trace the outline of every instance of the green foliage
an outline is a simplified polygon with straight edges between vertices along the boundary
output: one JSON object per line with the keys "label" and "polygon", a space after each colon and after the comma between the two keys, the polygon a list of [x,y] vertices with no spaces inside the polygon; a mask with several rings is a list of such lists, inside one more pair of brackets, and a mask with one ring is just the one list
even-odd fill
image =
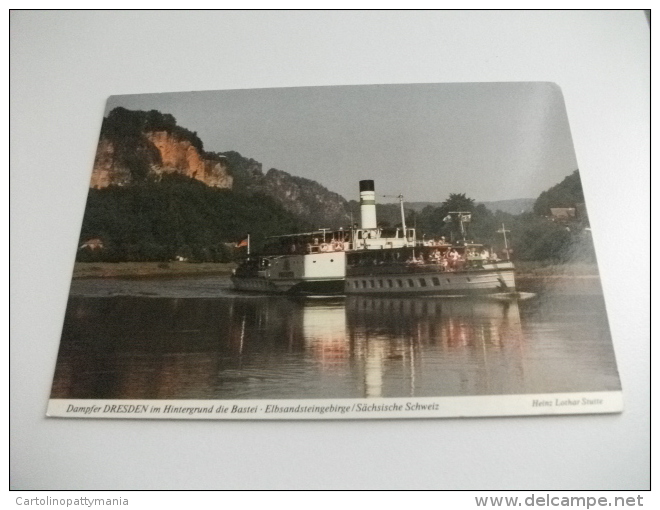
{"label": "green foliage", "polygon": [[177,125],[176,119],[170,114],[163,114],[155,110],[147,111],[132,111],[118,106],[110,112],[103,122],[101,129],[101,137],[111,141],[115,149],[115,159],[119,166],[129,169],[131,183],[145,181],[152,165],[158,165],[162,164],[160,153],[153,143],[145,135],[150,132],[163,131],[168,133],[179,141],[187,141],[199,151],[200,155],[208,159],[218,160],[221,156],[214,153],[204,153],[203,144],[197,133]]}
{"label": "green foliage", "polygon": [[545,260],[559,262],[566,260],[565,254],[571,244],[571,234],[569,230],[545,219],[530,213],[524,213],[513,218],[511,222],[506,225],[507,229],[511,231],[509,235],[510,242],[514,249],[515,258],[521,260]]}
{"label": "green foliage", "polygon": [[107,137],[112,141],[123,141],[141,138],[145,132],[165,131],[181,141],[189,141],[200,153],[204,152],[203,143],[196,133],[177,125],[176,119],[170,114],[164,114],[156,110],[142,111],[129,110],[122,107],[117,107],[112,110],[104,120],[101,129],[101,135]]}
{"label": "green foliage", "polygon": [[263,178],[263,174],[260,169],[262,165],[253,159],[243,157],[240,153],[233,151],[228,151],[221,153],[211,153],[213,156],[225,158],[228,165],[229,171],[233,177],[233,189],[240,193],[246,192],[251,188],[254,183],[255,179]]}
{"label": "green foliage", "polygon": [[[418,229],[426,234],[426,238],[443,236],[448,240],[456,241],[461,239],[460,225],[455,215],[448,215],[453,211],[471,212],[471,221],[465,225],[467,240],[493,246],[500,252],[504,249],[503,234],[498,232],[504,224],[507,231],[508,246],[513,249],[513,258],[517,260],[561,262],[594,261],[595,256],[589,230],[585,230],[585,223],[581,221],[563,222],[552,221],[539,212],[514,215],[500,211],[493,213],[483,205],[474,206],[474,201],[462,194],[451,194],[440,207],[426,206],[416,217]],[[538,211],[549,211],[550,207],[575,207],[582,199],[582,189],[577,170],[557,185],[542,193],[536,203],[539,207]]]}
{"label": "green foliage", "polygon": [[574,208],[579,204],[584,204],[584,198],[581,180],[579,174],[579,170],[575,170],[572,174],[568,176],[558,184],[541,193],[535,203],[533,210],[535,214],[547,216],[551,213],[550,208]]}
{"label": "green foliage", "polygon": [[113,186],[100,190],[90,189],[80,237],[81,243],[91,238],[101,238],[105,247],[101,250],[78,250],[78,261],[167,261],[179,256],[198,262],[227,262],[244,253],[227,244],[243,239],[250,232],[252,246],[257,248],[267,236],[290,233],[308,227],[269,197],[261,195],[245,195],[226,190],[211,188],[198,181],[177,174],[163,175],[161,182],[146,182],[124,187]]}
{"label": "green foliage", "polygon": [[490,238],[490,231],[484,228],[492,224],[493,214],[483,205],[475,206],[475,200],[467,197],[464,193],[451,193],[440,207],[426,206],[417,217],[418,224],[428,236],[437,237],[443,236],[449,240],[457,240],[462,237],[459,219],[457,212],[470,213],[471,222],[465,224],[467,238],[474,238],[478,237],[485,242]]}
{"label": "green foliage", "polygon": [[441,209],[445,210],[448,213],[452,211],[467,211],[472,212],[474,209],[474,199],[469,198],[463,193],[458,194],[456,193],[450,193],[449,198],[443,202]]}
{"label": "green foliage", "polygon": [[[401,212],[399,204],[376,204],[376,215],[379,225],[384,226],[401,226]],[[360,212],[360,207],[358,201],[352,201],[349,205],[353,211],[354,218],[359,224]],[[406,219],[408,219],[407,215]]]}
{"label": "green foliage", "polygon": [[[81,244],[88,239],[99,238],[103,243],[103,249],[82,249],[78,251],[78,261],[166,261],[181,257],[191,261],[228,262],[245,253],[230,245],[251,233],[251,246],[257,251],[266,237],[309,229],[321,222],[326,210],[300,218],[285,210],[272,195],[271,186],[286,185],[301,192],[297,199],[299,204],[306,205],[328,191],[316,182],[274,170],[264,175],[258,162],[233,151],[221,153],[204,152],[202,142],[196,133],[179,126],[173,116],[155,111],[132,111],[119,107],[112,110],[104,120],[100,136],[114,143],[116,162],[130,171],[129,185],[90,190],[80,238]],[[516,260],[561,262],[593,259],[594,255],[586,218],[575,221],[554,222],[547,218],[552,207],[580,207],[584,201],[579,173],[578,169],[561,182],[540,194],[534,206],[534,214],[511,215],[500,211],[493,213],[462,193],[453,193],[438,207],[429,205],[419,212],[406,209],[406,225],[415,227],[428,238],[444,236],[448,241],[460,241],[463,237],[457,212],[470,213],[471,221],[464,224],[466,239],[503,249],[502,224],[510,231],[508,239]],[[145,134],[162,130],[182,141],[189,141],[205,158],[226,161],[233,178],[233,191],[211,188],[200,182],[177,174],[164,174],[157,183],[147,179],[151,166],[162,164],[160,153]],[[381,226],[401,226],[399,204],[378,204],[377,213]],[[345,204],[346,212],[353,213],[353,223],[359,223],[359,204],[353,200]],[[344,218],[341,210],[336,218]]]}

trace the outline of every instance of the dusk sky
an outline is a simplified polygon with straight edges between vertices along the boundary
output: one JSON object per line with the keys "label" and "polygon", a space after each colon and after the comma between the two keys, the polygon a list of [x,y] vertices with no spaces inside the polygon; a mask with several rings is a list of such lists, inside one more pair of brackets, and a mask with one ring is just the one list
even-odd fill
{"label": "dusk sky", "polygon": [[106,113],[118,106],[136,110],[156,110],[173,115],[181,126],[198,133],[206,150],[222,152],[232,150],[261,162],[265,173],[271,167],[314,180],[348,199],[358,199],[358,180],[375,179],[377,200],[382,203],[394,201],[380,196],[403,193],[406,201],[443,201],[452,193],[464,193],[480,202],[520,198],[534,198],[578,168],[562,94],[556,85],[543,82],[531,83],[493,83],[343,86],[216,91],[113,96],[108,99]]}

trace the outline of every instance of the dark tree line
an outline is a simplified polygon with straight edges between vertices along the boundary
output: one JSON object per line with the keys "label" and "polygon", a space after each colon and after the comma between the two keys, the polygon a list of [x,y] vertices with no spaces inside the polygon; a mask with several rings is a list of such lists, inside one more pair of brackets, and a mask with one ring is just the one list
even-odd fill
{"label": "dark tree line", "polygon": [[[509,246],[512,250],[512,258],[517,260],[558,262],[579,261],[594,261],[595,257],[584,201],[579,174],[577,170],[560,183],[541,193],[535,203],[534,211],[515,215],[500,211],[493,212],[482,204],[476,205],[474,200],[461,193],[452,193],[439,207],[427,206],[419,212],[406,208],[406,226],[417,228],[418,233],[427,239],[445,237],[446,241],[454,242],[464,239],[492,246],[501,251],[504,247],[503,233],[497,231],[505,227]],[[400,206],[395,204],[376,205],[380,226],[401,227]],[[550,208],[572,208],[577,211],[574,217],[564,220],[552,217]],[[462,231],[458,213],[468,213],[470,221],[465,223]],[[359,204],[352,200],[349,205],[359,219]]]}
{"label": "dark tree line", "polygon": [[[503,248],[503,235],[499,232],[504,224],[507,231],[508,244],[513,250],[512,257],[516,260],[561,262],[578,261],[594,261],[595,257],[583,195],[579,174],[577,170],[557,185],[540,194],[535,204],[533,212],[514,215],[500,211],[492,212],[483,205],[475,205],[475,201],[464,194],[450,194],[449,198],[439,207],[428,206],[419,213],[408,211],[406,215],[406,223],[411,226],[415,223],[428,236],[434,237],[443,236],[448,240],[456,240],[462,237],[458,215],[451,212],[470,212],[470,222],[465,224],[465,235],[468,240]],[[550,208],[576,208],[576,216],[566,219],[552,218]]]}
{"label": "dark tree line", "polygon": [[568,176],[558,184],[541,193],[535,203],[533,210],[536,215],[548,216],[551,213],[550,208],[574,208],[578,205],[584,203],[584,196],[579,171],[575,170],[572,174]]}
{"label": "dark tree line", "polygon": [[112,110],[104,120],[101,129],[101,136],[105,136],[115,142],[139,138],[146,132],[165,131],[180,140],[188,140],[200,153],[204,152],[203,143],[196,133],[178,125],[175,117],[170,114],[164,114],[156,110],[142,111],[129,110],[122,107],[117,107]]}
{"label": "dark tree line", "polygon": [[245,238],[250,232],[252,245],[256,248],[269,236],[288,233],[308,227],[304,222],[285,210],[270,197],[256,194],[247,195],[221,189],[211,188],[196,180],[176,174],[163,175],[160,182],[147,181],[129,186],[113,186],[100,190],[90,189],[80,237],[81,245],[91,239],[101,239],[103,249],[86,248],[78,250],[78,261],[166,261],[181,257],[192,261],[207,262],[226,262],[244,253],[234,248],[233,244]]}
{"label": "dark tree line", "polygon": [[[312,217],[302,218],[286,210],[276,199],[259,192],[259,184],[265,179],[258,162],[231,151],[223,153],[204,152],[202,142],[196,133],[179,126],[173,116],[155,111],[132,111],[120,107],[112,110],[103,123],[101,135],[111,141],[116,148],[118,161],[131,172],[129,184],[98,190],[90,189],[80,237],[81,246],[90,239],[100,239],[102,247],[79,249],[79,261],[167,261],[180,257],[193,261],[227,262],[245,254],[231,245],[250,233],[253,248],[257,249],[266,237],[312,229]],[[577,170],[561,182],[540,194],[532,212],[515,215],[499,211],[493,212],[462,193],[452,193],[439,207],[427,206],[422,211],[406,210],[406,225],[417,229],[420,238],[443,237],[450,242],[464,238],[502,249],[504,237],[498,232],[505,224],[514,259],[555,261],[594,260],[579,172]],[[233,191],[210,188],[198,181],[177,174],[163,175],[158,183],[149,178],[150,166],[161,164],[159,150],[147,139],[145,132],[165,131],[181,140],[188,140],[205,158],[226,160],[234,179]],[[399,204],[378,204],[377,211],[381,226],[401,226]],[[552,217],[551,208],[572,208],[584,212],[566,221],[559,221]],[[359,203],[350,200],[346,206],[355,223],[359,223]],[[458,213],[469,214],[470,220],[462,231]],[[293,183],[302,179],[290,176]]]}

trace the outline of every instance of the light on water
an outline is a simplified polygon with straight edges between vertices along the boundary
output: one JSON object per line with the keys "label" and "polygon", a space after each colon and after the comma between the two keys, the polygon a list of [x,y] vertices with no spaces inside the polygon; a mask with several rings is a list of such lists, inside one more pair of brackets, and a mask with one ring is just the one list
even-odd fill
{"label": "light on water", "polygon": [[73,281],[52,393],[53,398],[208,399],[360,398],[511,394],[620,390],[602,295],[596,294],[554,292],[521,294],[517,299],[479,299],[424,297],[368,297],[296,298],[232,293],[226,285],[217,285],[221,278],[138,281],[119,280]]}

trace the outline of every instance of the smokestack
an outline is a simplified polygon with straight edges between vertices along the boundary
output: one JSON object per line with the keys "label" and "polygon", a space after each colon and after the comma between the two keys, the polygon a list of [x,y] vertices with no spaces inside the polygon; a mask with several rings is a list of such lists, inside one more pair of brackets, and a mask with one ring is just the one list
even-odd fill
{"label": "smokestack", "polygon": [[361,228],[366,229],[377,228],[374,182],[373,180],[362,180],[359,182],[360,190],[360,199],[361,221]]}

